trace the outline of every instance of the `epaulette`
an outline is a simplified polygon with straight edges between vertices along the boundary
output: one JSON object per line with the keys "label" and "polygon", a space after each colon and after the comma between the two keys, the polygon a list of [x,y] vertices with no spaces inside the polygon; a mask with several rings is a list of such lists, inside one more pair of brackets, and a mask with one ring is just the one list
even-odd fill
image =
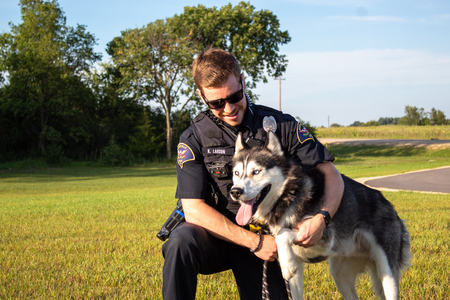
{"label": "epaulette", "polygon": [[254,105],[257,106],[259,109],[273,113],[280,114],[281,114],[283,113],[278,110],[267,106],[261,105]]}
{"label": "epaulette", "polygon": [[208,111],[203,111],[199,113],[191,122],[193,124],[200,121],[206,116],[207,112]]}

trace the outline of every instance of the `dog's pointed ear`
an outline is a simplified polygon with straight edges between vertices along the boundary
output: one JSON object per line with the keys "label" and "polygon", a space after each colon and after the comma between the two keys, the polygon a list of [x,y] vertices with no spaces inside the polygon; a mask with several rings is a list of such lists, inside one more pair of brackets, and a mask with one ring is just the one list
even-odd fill
{"label": "dog's pointed ear", "polygon": [[271,152],[271,153],[279,156],[283,156],[284,154],[280,143],[275,133],[274,132],[269,130],[267,135],[267,139],[265,144],[265,148]]}
{"label": "dog's pointed ear", "polygon": [[244,149],[245,147],[245,146],[242,139],[242,134],[240,131],[239,133],[236,140],[235,147],[235,154]]}

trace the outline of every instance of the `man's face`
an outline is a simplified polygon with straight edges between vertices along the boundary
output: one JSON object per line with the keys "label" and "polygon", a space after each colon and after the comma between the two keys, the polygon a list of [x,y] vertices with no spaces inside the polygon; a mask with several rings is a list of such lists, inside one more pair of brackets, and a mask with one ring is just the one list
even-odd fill
{"label": "man's face", "polygon": [[[240,125],[243,119],[247,105],[247,101],[244,92],[242,98],[239,102],[232,104],[225,100],[225,107],[218,109],[211,109],[211,110],[215,116],[228,124],[232,126]],[[245,85],[241,87],[240,81],[233,75],[230,75],[228,79],[222,86],[209,88],[203,88],[203,93],[204,97],[202,97],[202,94],[198,88],[197,92],[201,98],[205,101],[211,101],[219,99],[224,99],[240,90],[241,88],[245,89]],[[244,79],[242,74],[242,85],[244,85]]]}

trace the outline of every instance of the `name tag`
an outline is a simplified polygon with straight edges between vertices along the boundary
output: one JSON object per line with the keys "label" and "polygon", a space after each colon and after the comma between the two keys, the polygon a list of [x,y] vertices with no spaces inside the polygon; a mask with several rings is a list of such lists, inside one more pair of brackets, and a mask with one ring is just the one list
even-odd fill
{"label": "name tag", "polygon": [[233,148],[202,148],[204,149],[202,151],[204,155],[225,155],[230,156],[234,155],[235,149]]}

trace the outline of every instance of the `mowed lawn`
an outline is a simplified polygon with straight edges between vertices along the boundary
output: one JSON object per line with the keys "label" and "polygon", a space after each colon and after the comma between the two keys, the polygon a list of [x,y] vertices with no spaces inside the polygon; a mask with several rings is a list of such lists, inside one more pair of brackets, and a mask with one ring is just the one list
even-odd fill
{"label": "mowed lawn", "polygon": [[[156,166],[143,168],[106,168],[74,167],[31,170],[1,170],[0,176],[0,299],[161,299],[163,257],[161,253],[162,242],[154,236],[175,206],[176,175],[174,166]],[[448,274],[450,267],[450,230],[450,195],[403,192],[384,192],[385,196],[394,204],[401,218],[406,220],[411,235],[413,259],[411,268],[404,274],[401,284],[401,299],[450,299],[450,282]],[[341,172],[353,178],[397,173],[417,169],[450,166],[449,150],[429,151],[395,148],[335,147],[330,149],[337,158],[336,165]],[[308,266],[305,275],[305,299],[341,299],[328,271],[327,262]],[[210,276],[199,276],[197,299],[239,299],[232,273],[224,272]],[[370,279],[365,274],[358,282],[357,290],[361,299],[376,299],[370,287]]]}

